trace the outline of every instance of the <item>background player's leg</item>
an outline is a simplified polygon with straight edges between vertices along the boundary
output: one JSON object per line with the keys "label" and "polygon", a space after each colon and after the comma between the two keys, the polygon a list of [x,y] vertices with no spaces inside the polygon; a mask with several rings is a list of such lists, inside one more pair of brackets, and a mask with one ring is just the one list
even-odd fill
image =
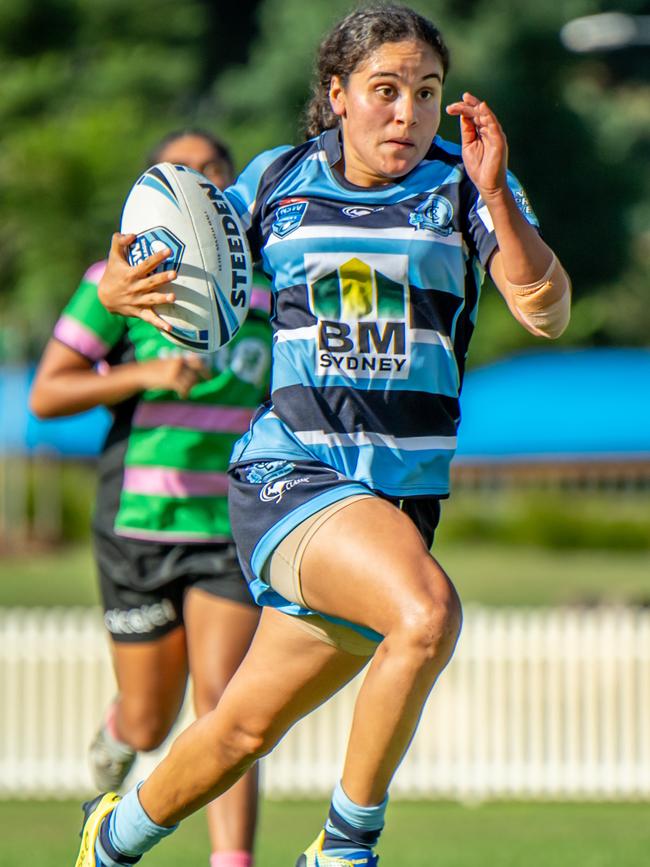
{"label": "background player's leg", "polygon": [[178,627],[155,641],[134,643],[113,642],[113,657],[119,693],[116,703],[115,725],[119,738],[138,751],[149,751],[159,746],[168,734],[181,708],[185,690],[187,674],[187,662],[184,627]]}
{"label": "background player's leg", "polygon": [[[196,715],[200,717],[215,708],[227,685],[246,653],[258,624],[261,609],[217,596],[198,588],[191,588],[186,594],[184,606],[184,619],[186,628],[189,663],[193,684],[193,696]],[[258,775],[256,764],[229,790],[216,800],[207,805],[208,824],[213,853],[241,853],[252,852],[257,814]],[[242,856],[238,861],[245,863]]]}
{"label": "background player's leg", "polygon": [[154,749],[164,740],[178,714],[184,694],[187,670],[184,627],[178,626],[154,640],[134,643],[112,640],[112,655],[118,690],[116,697],[109,706],[89,748],[89,763],[95,785],[99,791],[113,791],[119,789],[136,759],[137,752]]}

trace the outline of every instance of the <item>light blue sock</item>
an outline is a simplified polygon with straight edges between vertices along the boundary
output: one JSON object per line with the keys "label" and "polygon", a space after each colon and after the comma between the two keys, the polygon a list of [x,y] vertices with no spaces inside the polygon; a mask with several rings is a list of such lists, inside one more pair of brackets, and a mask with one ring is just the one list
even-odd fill
{"label": "light blue sock", "polygon": [[372,806],[362,806],[355,803],[347,796],[339,781],[333,793],[329,816],[325,824],[326,836],[325,849],[334,853],[345,854],[361,848],[372,848],[376,843],[383,828],[388,799],[388,794],[380,804]]}
{"label": "light blue sock", "polygon": [[129,791],[108,816],[106,832],[98,837],[96,850],[101,862],[108,867],[113,867],[114,864],[129,863],[128,860],[120,861],[119,855],[125,855],[128,859],[145,853],[163,838],[172,833],[179,826],[165,827],[157,824],[150,819],[139,801],[138,792],[141,784]]}

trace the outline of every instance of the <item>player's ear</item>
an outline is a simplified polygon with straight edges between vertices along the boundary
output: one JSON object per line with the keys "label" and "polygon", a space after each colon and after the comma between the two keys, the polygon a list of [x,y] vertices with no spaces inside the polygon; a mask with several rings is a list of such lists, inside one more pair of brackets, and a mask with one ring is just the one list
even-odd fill
{"label": "player's ear", "polygon": [[329,97],[331,107],[334,114],[340,117],[345,116],[345,90],[339,75],[333,75],[330,82]]}

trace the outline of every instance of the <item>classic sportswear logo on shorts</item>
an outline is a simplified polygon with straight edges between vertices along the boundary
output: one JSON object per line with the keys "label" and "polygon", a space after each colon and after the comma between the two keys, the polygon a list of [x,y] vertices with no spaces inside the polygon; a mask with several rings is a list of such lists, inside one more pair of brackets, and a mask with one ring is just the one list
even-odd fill
{"label": "classic sportswear logo on shorts", "polygon": [[307,483],[311,480],[310,477],[301,477],[296,479],[276,480],[265,485],[260,492],[259,499],[264,502],[272,502],[279,503],[282,499],[284,494],[296,486],[302,484]]}
{"label": "classic sportswear logo on shorts", "polygon": [[138,608],[125,610],[111,609],[105,612],[104,617],[105,626],[112,635],[148,634],[157,628],[176,621],[176,613],[172,602],[166,598],[160,602],[142,606]]}
{"label": "classic sportswear logo on shorts", "polygon": [[452,233],[451,223],[453,216],[453,207],[451,203],[446,197],[436,194],[432,194],[419,206],[409,214],[409,223],[419,229],[429,229],[440,235],[446,236]]}
{"label": "classic sportswear logo on shorts", "polygon": [[392,269],[404,282],[396,280],[379,267],[375,267],[358,257],[349,258],[333,270],[319,277],[310,284],[310,302],[312,311],[318,319],[318,345],[316,372],[320,375],[340,373],[355,378],[378,379],[407,378],[409,370],[408,291],[406,257],[384,255],[371,257],[377,260],[377,265],[392,265]]}
{"label": "classic sportswear logo on shorts", "polygon": [[294,468],[294,464],[288,461],[280,460],[275,461],[261,462],[253,464],[247,469],[246,476],[247,481],[252,484],[265,484],[292,472]]}

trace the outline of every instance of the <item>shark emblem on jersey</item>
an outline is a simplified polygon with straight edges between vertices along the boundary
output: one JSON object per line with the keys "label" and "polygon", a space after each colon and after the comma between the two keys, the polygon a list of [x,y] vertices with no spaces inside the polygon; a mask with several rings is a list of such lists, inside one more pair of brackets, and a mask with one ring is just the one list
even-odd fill
{"label": "shark emblem on jersey", "polygon": [[417,229],[428,229],[445,236],[451,234],[452,230],[451,223],[453,216],[453,207],[451,203],[446,197],[433,193],[425,201],[409,214],[409,223]]}
{"label": "shark emblem on jersey", "polygon": [[275,219],[272,225],[272,233],[279,237],[283,238],[294,231],[301,225],[308,207],[308,201],[299,199],[295,200],[290,199],[282,201],[276,212]]}

